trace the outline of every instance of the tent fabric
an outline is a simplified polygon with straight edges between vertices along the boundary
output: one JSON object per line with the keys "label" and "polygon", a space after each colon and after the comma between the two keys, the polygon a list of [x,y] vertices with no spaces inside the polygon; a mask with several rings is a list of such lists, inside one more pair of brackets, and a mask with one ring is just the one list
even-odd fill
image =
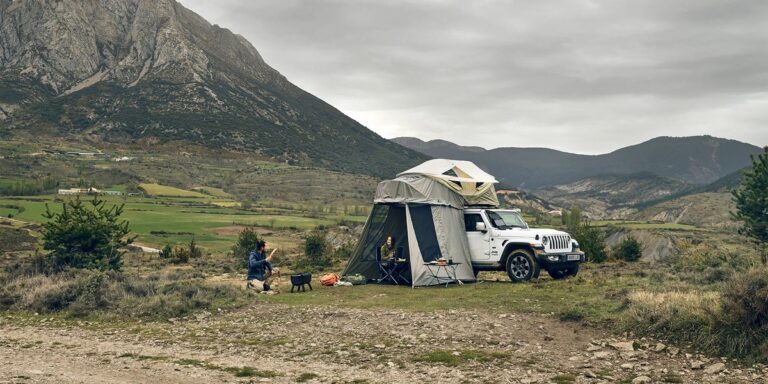
{"label": "tent fabric", "polygon": [[409,204],[408,209],[410,216],[409,222],[413,225],[416,238],[422,258],[421,262],[428,262],[435,261],[443,257],[436,233],[434,218],[432,214],[432,207],[427,205],[413,206]]}
{"label": "tent fabric", "polygon": [[[473,163],[469,161],[442,159],[434,159],[423,163],[415,167],[398,174],[398,176],[409,175],[414,174],[431,176],[453,181],[465,182],[498,183],[494,176],[487,173],[478,167]],[[445,173],[453,171],[456,176]]]}
{"label": "tent fabric", "polygon": [[374,205],[357,245],[343,275],[361,274],[370,280],[378,279],[380,274],[376,258],[378,248],[385,243],[387,236],[394,236],[395,248],[404,250],[400,254],[409,261],[405,276],[410,276],[411,286],[421,286],[440,283],[434,280],[426,263],[442,257],[457,263],[456,278],[462,281],[475,281],[475,276],[472,268],[470,251],[465,229],[463,210],[466,206],[499,206],[494,187],[495,178],[470,162],[439,159],[430,161],[399,174],[397,178],[379,183],[374,200]]}
{"label": "tent fabric", "polygon": [[361,274],[369,280],[378,279],[380,275],[376,260],[377,250],[385,243],[387,235],[393,237],[395,250],[402,247],[404,255],[408,255],[408,244],[405,223],[406,218],[405,207],[381,204],[376,204],[373,208],[354,251],[342,276]]}
{"label": "tent fabric", "polygon": [[379,183],[374,201],[376,203],[397,203],[401,204],[410,203],[415,203],[435,205],[447,205],[459,208],[465,206],[465,200],[448,186],[442,184],[431,178],[419,175],[405,175],[392,180],[383,181]]}
{"label": "tent fabric", "polygon": [[[419,192],[423,201],[407,200],[411,202],[420,202],[431,203],[435,200],[442,201],[447,199],[442,195],[446,193],[424,180],[430,180],[444,186],[463,200],[460,206],[485,206],[497,207],[499,203],[496,193],[494,184],[498,182],[495,178],[472,163],[467,161],[440,159],[433,159],[399,174],[396,180],[412,185],[413,189]],[[407,199],[412,196],[408,193],[399,194],[405,186],[399,189],[392,186],[387,186],[387,192],[389,196],[398,196],[402,199]],[[449,204],[459,208],[459,205],[449,202]]]}
{"label": "tent fabric", "polygon": [[[444,206],[433,206],[428,208],[432,211],[433,223],[442,257],[459,264],[455,270],[457,279],[464,282],[474,281],[475,278],[471,263],[468,241],[463,229],[463,210]],[[433,254],[423,254],[422,250],[430,248],[422,246],[418,235],[419,228],[415,225],[417,221],[412,217],[419,214],[420,207],[414,207],[409,205],[406,210],[407,214],[408,240],[411,251],[409,261],[412,279],[412,287],[441,284],[433,278],[428,268],[436,268],[424,265],[425,263],[436,259]],[[438,276],[446,277],[443,269]]]}

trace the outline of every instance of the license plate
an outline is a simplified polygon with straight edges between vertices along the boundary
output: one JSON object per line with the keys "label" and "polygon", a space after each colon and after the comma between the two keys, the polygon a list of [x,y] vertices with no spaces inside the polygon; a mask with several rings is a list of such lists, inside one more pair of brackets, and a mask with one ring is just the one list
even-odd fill
{"label": "license plate", "polygon": [[577,261],[581,260],[581,256],[579,255],[568,255],[567,258],[568,261]]}

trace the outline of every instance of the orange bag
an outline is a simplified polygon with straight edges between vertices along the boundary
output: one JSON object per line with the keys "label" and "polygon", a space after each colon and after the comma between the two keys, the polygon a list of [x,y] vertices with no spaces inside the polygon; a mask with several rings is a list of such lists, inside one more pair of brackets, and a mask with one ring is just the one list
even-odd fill
{"label": "orange bag", "polygon": [[329,274],[328,274],[321,276],[320,281],[321,285],[326,286],[332,286],[340,280],[340,278],[337,274],[333,273]]}

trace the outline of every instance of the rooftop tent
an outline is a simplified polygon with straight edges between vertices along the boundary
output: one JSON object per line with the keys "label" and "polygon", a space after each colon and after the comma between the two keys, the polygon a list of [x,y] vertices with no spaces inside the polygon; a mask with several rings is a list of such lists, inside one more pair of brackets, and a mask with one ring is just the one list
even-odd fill
{"label": "rooftop tent", "polygon": [[494,184],[498,182],[495,178],[478,167],[474,163],[467,161],[440,159],[433,159],[397,175],[401,177],[407,175],[423,175],[446,186],[452,191],[464,199],[465,205],[470,206],[485,206],[498,207],[499,203],[496,194]]}
{"label": "rooftop tent", "polygon": [[456,269],[457,279],[470,282],[475,279],[471,264],[469,248],[464,227],[463,208],[468,205],[498,206],[494,187],[495,179],[470,162],[447,160],[432,160],[400,174],[397,178],[381,182],[377,188],[373,209],[367,221],[359,242],[343,274],[361,274],[372,280],[380,277],[377,262],[377,251],[389,235],[395,239],[394,245],[401,257],[408,260],[408,269],[403,273],[415,287],[434,283],[425,263],[442,258],[460,263]]}

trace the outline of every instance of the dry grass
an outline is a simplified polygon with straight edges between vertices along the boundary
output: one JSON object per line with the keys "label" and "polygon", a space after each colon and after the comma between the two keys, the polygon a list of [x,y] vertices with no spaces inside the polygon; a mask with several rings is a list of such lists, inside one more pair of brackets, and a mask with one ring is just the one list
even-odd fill
{"label": "dry grass", "polygon": [[698,318],[705,318],[711,314],[717,314],[720,310],[720,294],[716,292],[703,292],[699,291],[683,292],[662,292],[636,291],[629,293],[628,298],[630,305],[627,311],[628,316],[637,320],[644,319],[661,319],[673,317],[682,314]]}

